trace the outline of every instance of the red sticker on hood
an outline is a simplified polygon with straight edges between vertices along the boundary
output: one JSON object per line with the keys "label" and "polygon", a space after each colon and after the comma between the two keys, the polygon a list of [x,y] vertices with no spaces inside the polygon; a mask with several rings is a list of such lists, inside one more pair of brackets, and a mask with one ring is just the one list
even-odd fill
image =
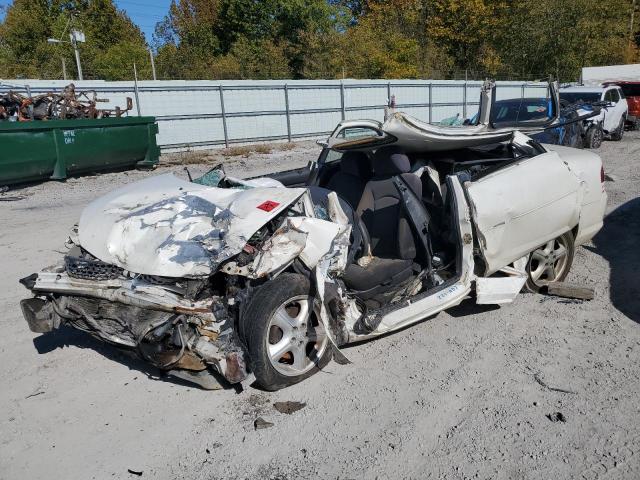
{"label": "red sticker on hood", "polygon": [[280,205],[278,202],[268,200],[257,206],[257,208],[267,212],[271,211]]}

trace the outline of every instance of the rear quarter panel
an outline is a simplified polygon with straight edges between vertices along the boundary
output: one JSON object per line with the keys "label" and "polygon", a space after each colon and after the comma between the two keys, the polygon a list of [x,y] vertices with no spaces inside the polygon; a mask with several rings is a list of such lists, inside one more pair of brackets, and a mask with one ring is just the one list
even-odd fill
{"label": "rear quarter panel", "polygon": [[484,274],[490,274],[526,255],[544,243],[574,228],[579,221],[583,193],[579,177],[565,161],[554,150],[532,158],[521,160],[466,185],[474,216],[480,247],[487,267]]}
{"label": "rear quarter panel", "polygon": [[601,180],[601,169],[603,165],[601,157],[592,151],[575,149],[554,145],[543,145],[548,150],[557,152],[579,178],[582,186],[583,192],[578,228],[575,239],[576,246],[588,241],[602,228],[604,212],[606,208],[607,198],[604,184]]}

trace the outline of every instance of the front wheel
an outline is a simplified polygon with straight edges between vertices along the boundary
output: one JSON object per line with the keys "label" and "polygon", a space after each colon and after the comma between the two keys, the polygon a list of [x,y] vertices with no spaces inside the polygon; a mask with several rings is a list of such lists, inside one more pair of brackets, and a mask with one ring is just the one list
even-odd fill
{"label": "front wheel", "polygon": [[284,273],[263,285],[253,296],[242,316],[242,333],[248,348],[251,368],[259,385],[266,390],[273,391],[292,385],[316,373],[330,361],[332,351],[322,323],[319,317],[319,309],[310,293],[311,289],[309,280],[300,274]]}
{"label": "front wheel", "polygon": [[625,117],[621,118],[620,122],[617,128],[611,135],[611,139],[615,141],[619,141],[622,140],[624,134],[625,128]]}
{"label": "front wheel", "polygon": [[528,274],[528,278],[525,285],[526,289],[532,292],[538,292],[550,282],[561,282],[567,277],[573,260],[575,248],[573,236],[571,232],[566,233],[555,239],[548,242],[544,245],[535,250],[530,254],[526,269]]}
{"label": "front wheel", "polygon": [[588,130],[585,136],[584,143],[584,147],[591,149],[596,149],[600,147],[603,141],[604,133],[600,125],[592,125]]}

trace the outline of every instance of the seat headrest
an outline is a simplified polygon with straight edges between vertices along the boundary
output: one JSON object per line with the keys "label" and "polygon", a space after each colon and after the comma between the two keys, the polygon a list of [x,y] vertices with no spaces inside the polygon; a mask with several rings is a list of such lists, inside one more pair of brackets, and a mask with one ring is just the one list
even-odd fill
{"label": "seat headrest", "polygon": [[351,175],[364,179],[368,179],[371,175],[371,165],[368,157],[364,152],[354,151],[348,151],[343,154],[340,163],[340,168],[342,172]]}
{"label": "seat headrest", "polygon": [[395,175],[410,172],[411,168],[410,161],[408,157],[403,150],[395,146],[385,146],[380,148],[375,152],[373,162],[374,172],[375,176],[380,176]]}

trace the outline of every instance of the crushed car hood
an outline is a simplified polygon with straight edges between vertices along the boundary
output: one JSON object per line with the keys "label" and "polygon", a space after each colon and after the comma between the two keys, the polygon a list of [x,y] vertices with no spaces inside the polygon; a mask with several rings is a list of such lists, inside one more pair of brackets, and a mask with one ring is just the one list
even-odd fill
{"label": "crushed car hood", "polygon": [[134,273],[170,277],[200,277],[212,274],[220,263],[239,253],[252,235],[296,200],[306,191],[301,188],[275,188],[229,189],[203,186],[182,180],[171,174],[165,174],[140,181],[115,190],[91,203],[83,212],[78,227],[78,240],[83,248],[102,261],[116,265]]}

